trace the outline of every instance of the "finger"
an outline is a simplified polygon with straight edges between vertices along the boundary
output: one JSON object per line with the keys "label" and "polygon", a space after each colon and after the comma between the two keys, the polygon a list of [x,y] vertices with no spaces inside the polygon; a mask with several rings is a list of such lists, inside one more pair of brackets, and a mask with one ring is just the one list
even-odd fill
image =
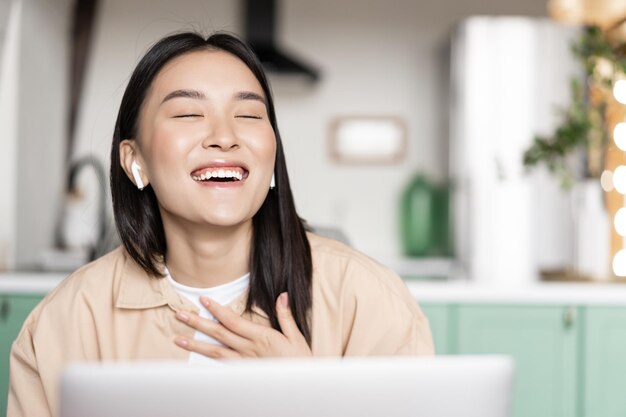
{"label": "finger", "polygon": [[291,341],[301,340],[305,338],[300,331],[296,323],[289,306],[288,292],[284,292],[279,295],[276,304],[276,311],[277,317],[282,333]]}
{"label": "finger", "polygon": [[217,345],[209,343],[201,342],[195,340],[182,337],[177,337],[174,341],[178,346],[188,351],[197,353],[211,358],[220,359],[233,359],[242,357],[239,353],[227,347]]}
{"label": "finger", "polygon": [[201,317],[197,314],[191,314],[180,311],[176,313],[176,318],[196,330],[209,336],[228,347],[237,351],[242,352],[249,349],[250,345],[250,341],[232,332],[220,324],[212,320]]}
{"label": "finger", "polygon": [[205,297],[200,297],[201,302],[222,325],[232,332],[248,340],[255,340],[262,337],[265,327],[254,323],[240,316],[228,307],[222,306],[218,303]]}

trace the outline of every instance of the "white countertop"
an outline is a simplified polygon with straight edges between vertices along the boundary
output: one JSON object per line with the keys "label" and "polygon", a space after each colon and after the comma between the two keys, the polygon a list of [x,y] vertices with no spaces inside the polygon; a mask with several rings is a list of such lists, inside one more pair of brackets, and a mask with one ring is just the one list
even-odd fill
{"label": "white countertop", "polygon": [[45,294],[55,287],[69,274],[65,273],[22,272],[4,272],[0,274],[0,294],[5,293],[20,293]]}
{"label": "white countertop", "polygon": [[512,304],[601,305],[605,306],[616,305],[626,306],[626,285],[622,283],[566,283],[538,282],[530,284],[510,285],[490,285],[473,283],[468,281],[428,282],[422,282],[411,280],[405,282],[418,302],[429,303],[469,303]]}
{"label": "white countertop", "polygon": [[[494,285],[478,284],[463,280],[443,281],[429,281],[407,280],[406,284],[418,302],[427,303],[471,303],[512,304],[607,305],[621,305],[626,306],[626,283],[553,283],[539,282],[531,284],[517,285]],[[67,274],[60,273],[13,272],[9,273],[0,273],[0,293],[25,294],[45,294],[57,285]]]}

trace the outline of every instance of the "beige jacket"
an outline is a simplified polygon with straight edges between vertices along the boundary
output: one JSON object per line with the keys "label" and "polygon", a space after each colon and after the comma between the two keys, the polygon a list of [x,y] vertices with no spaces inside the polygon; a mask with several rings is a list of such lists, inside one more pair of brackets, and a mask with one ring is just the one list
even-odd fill
{"label": "beige jacket", "polygon": [[[63,368],[68,362],[88,360],[187,360],[189,353],[174,344],[175,334],[193,338],[194,331],[174,318],[177,310],[197,310],[190,302],[175,291],[166,280],[148,276],[127,254],[122,248],[118,249],[73,273],[48,295],[30,314],[12,348],[10,363],[10,382],[7,417],[45,417],[57,414],[58,379]],[[433,345],[428,321],[398,276],[376,262],[340,243],[311,234],[310,239],[313,261],[312,349],[313,355],[433,355]],[[246,316],[258,323],[270,324],[266,314],[258,308]],[[235,312],[244,313],[245,295],[230,305]]]}

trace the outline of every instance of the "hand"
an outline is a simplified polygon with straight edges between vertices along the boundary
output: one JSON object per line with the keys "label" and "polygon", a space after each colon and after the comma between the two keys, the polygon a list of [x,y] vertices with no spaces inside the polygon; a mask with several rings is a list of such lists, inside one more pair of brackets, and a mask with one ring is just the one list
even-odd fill
{"label": "hand", "polygon": [[270,357],[293,357],[312,356],[312,353],[304,337],[298,328],[291,312],[288,301],[288,296],[286,292],[279,295],[276,304],[276,312],[281,331],[255,323],[240,316],[230,309],[204,297],[199,298],[201,302],[219,322],[200,317],[199,315],[180,312],[176,314],[177,319],[220,342],[223,346],[198,341],[182,337],[177,337],[174,342],[182,348],[213,358]]}

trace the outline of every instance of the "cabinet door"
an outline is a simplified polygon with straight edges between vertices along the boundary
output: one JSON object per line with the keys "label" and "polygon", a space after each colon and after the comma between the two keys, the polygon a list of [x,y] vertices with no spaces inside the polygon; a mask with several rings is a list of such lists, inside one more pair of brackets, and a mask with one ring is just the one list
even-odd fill
{"label": "cabinet door", "polygon": [[576,416],[577,362],[577,309],[566,307],[492,305],[488,306],[458,306],[458,354],[507,354],[512,356],[516,363],[516,374],[512,408],[512,417],[569,417]]}
{"label": "cabinet door", "polygon": [[588,307],[585,313],[585,331],[584,346],[585,352],[584,371],[584,417],[590,417],[600,416],[605,417],[626,417],[626,307]]}
{"label": "cabinet door", "polygon": [[6,413],[8,389],[9,369],[9,357],[12,343],[17,336],[25,319],[30,312],[43,297],[40,295],[14,295],[0,294],[0,417],[4,417]]}
{"label": "cabinet door", "polygon": [[431,328],[436,355],[450,354],[449,339],[450,324],[449,319],[449,307],[442,304],[428,304],[420,303],[420,307],[428,319]]}

